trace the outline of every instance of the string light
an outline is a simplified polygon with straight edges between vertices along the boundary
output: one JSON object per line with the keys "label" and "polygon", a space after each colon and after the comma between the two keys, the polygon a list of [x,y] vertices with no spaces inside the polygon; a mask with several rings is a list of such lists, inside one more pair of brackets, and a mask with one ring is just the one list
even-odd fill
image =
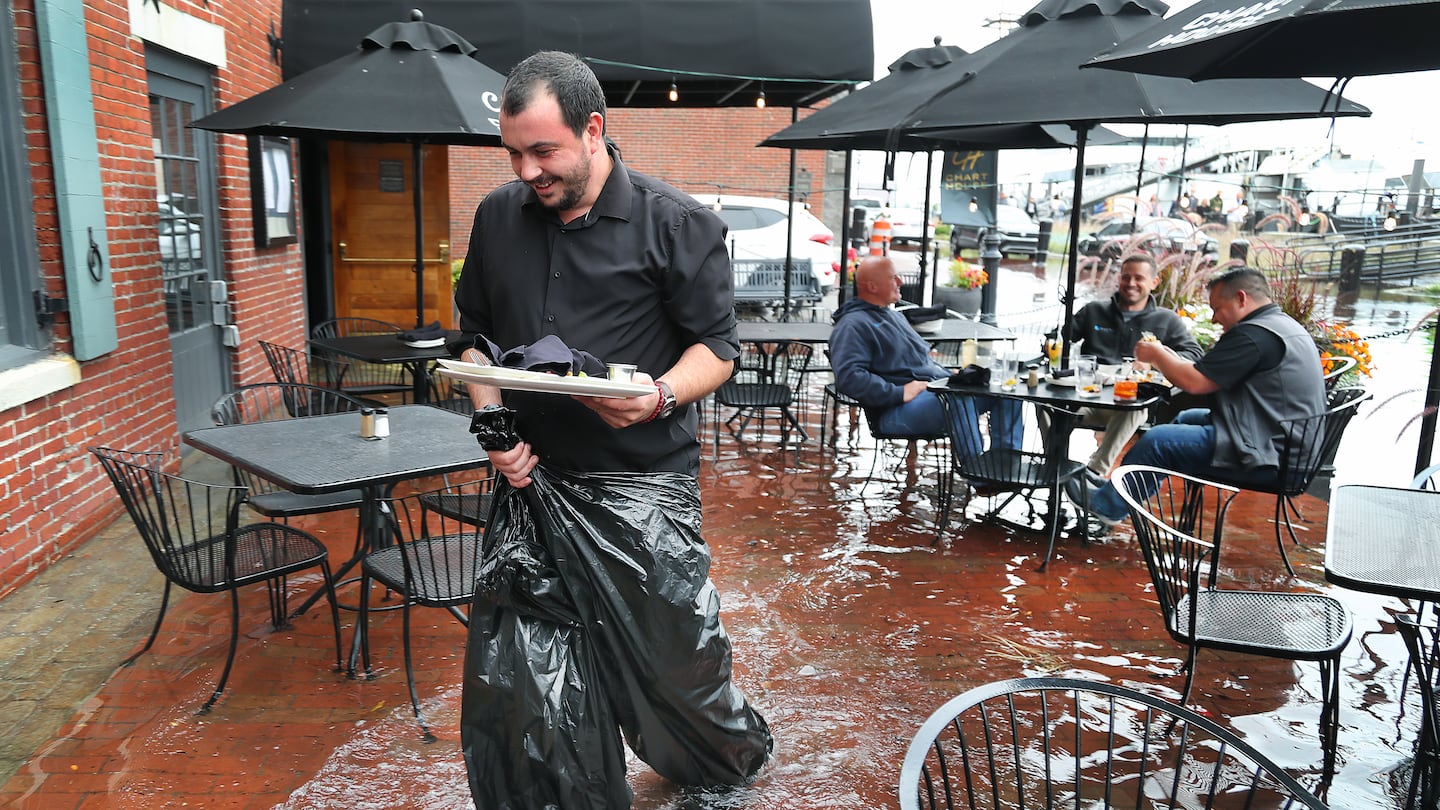
{"label": "string light", "polygon": [[1397,225],[1397,219],[1393,214],[1386,217],[1383,224],[1384,230],[1389,231],[1393,231]]}
{"label": "string light", "polygon": [[970,199],[968,207],[969,211],[973,213],[978,211],[978,201],[976,197],[972,196]]}
{"label": "string light", "polygon": [[678,87],[676,82],[673,77],[669,87],[668,96],[669,101],[674,102],[678,101]]}
{"label": "string light", "polygon": [[766,108],[766,95],[762,85],[755,102],[757,108],[762,109]]}

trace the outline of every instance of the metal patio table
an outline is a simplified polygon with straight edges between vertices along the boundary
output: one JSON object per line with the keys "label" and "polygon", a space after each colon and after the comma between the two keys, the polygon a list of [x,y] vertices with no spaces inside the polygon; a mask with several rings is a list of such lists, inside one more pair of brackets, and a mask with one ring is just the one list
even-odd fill
{"label": "metal patio table", "polygon": [[[929,389],[946,400],[946,412],[950,407],[948,399],[961,397],[987,396],[1042,404],[1057,409],[1057,413],[1066,414],[1066,418],[1053,418],[1044,437],[1044,450],[1047,456],[1059,456],[1061,461],[1068,457],[1071,434],[1079,420],[1079,411],[1083,408],[1110,410],[1131,410],[1147,408],[1157,401],[1158,397],[1140,397],[1130,400],[1115,400],[1112,387],[1106,384],[1097,396],[1082,397],[1076,386],[1053,384],[1043,379],[1035,388],[1028,387],[1023,380],[1011,391],[1002,391],[998,385],[978,386],[949,385]],[[1051,552],[1059,529],[1058,520],[1056,525],[1020,526],[1031,531],[1049,531]],[[1049,487],[1047,514],[1056,514],[1056,499],[1062,497],[1057,484]],[[951,493],[943,496],[944,506],[942,516],[948,515]],[[957,437],[951,437],[952,448],[964,446]],[[1048,552],[1040,570],[1048,566],[1049,556]],[[1054,466],[1058,475],[1059,463]]]}
{"label": "metal patio table", "polygon": [[1330,501],[1324,569],[1326,581],[1355,590],[1428,602],[1440,601],[1440,493],[1416,489],[1352,484],[1336,487]]}
{"label": "metal patio table", "polygon": [[457,339],[462,333],[456,330],[449,330],[446,334],[446,343],[437,346],[421,348],[409,346],[394,334],[355,335],[323,338],[312,338],[308,341],[311,348],[369,363],[386,364],[404,364],[411,374],[414,402],[421,404],[429,402],[430,390],[429,366],[434,360],[452,358],[448,346],[450,342]]}
{"label": "metal patio table", "polygon": [[[390,544],[390,529],[382,512],[382,501],[399,481],[483,467],[488,463],[487,455],[470,434],[468,417],[429,405],[406,405],[389,408],[390,436],[379,440],[361,439],[359,413],[346,413],[201,428],[184,433],[185,443],[299,494],[316,494],[359,488],[363,494],[360,516],[364,542],[357,555],[342,566],[334,579],[341,580],[370,551]],[[357,626],[351,657],[351,670],[363,628]],[[293,614],[304,613],[316,599],[314,595]]]}

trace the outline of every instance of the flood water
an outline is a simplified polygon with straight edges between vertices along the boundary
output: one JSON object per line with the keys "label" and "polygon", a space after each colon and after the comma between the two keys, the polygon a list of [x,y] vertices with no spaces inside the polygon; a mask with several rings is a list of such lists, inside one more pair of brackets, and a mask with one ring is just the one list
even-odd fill
{"label": "flood water", "polygon": [[[842,412],[835,449],[818,445],[818,382],[806,411],[812,436],[797,449],[780,450],[775,423],[706,448],[701,480],[706,530],[725,623],[734,644],[737,681],[768,720],[775,734],[775,756],[754,785],[733,791],[684,794],[632,759],[630,779],[638,809],[867,810],[896,806],[897,774],[911,736],[931,711],[969,687],[1000,679],[1048,674],[1108,681],[1178,700],[1184,651],[1169,640],[1134,541],[1089,545],[1064,534],[1048,571],[1036,572],[1044,547],[1040,536],[976,521],[983,500],[953,518],[937,543],[935,459],[897,443],[879,446]],[[226,695],[207,718],[190,713],[211,686],[224,641],[213,637],[227,619],[223,599],[182,598],[178,624],[130,669],[119,670],[25,771],[18,806],[50,808],[72,762],[103,756],[109,807],[203,805],[200,781],[233,798],[232,806],[465,808],[471,806],[458,747],[459,675],[465,632],[437,611],[416,610],[416,661],[424,704],[440,742],[421,743],[406,697],[398,613],[376,614],[371,635],[380,676],[372,681],[350,681],[324,669],[326,621],[314,610],[287,633],[267,637],[261,602],[248,603],[249,628]],[[1391,619],[1405,604],[1326,585],[1322,574],[1324,502],[1305,498],[1304,546],[1289,550],[1298,577],[1286,577],[1274,545],[1269,496],[1240,495],[1227,530],[1223,579],[1244,586],[1329,593],[1354,610],[1355,634],[1342,662],[1338,771],[1328,797],[1335,808],[1398,808],[1397,788],[1418,730],[1419,695],[1402,689],[1406,655]],[[1318,778],[1319,675],[1316,665],[1202,651],[1191,705],[1236,731],[1308,785]],[[1420,409],[1430,346],[1423,334],[1374,340],[1376,403],[1352,422],[1337,460],[1337,483],[1406,484],[1414,465],[1416,425],[1404,426]],[[1358,301],[1352,321],[1363,336],[1409,328],[1429,304],[1367,295]],[[1006,271],[1019,299],[1040,304],[1054,282]],[[93,722],[119,709],[137,715],[123,740],[104,739]],[[354,525],[310,524],[341,556]],[[318,664],[295,665],[294,649],[309,642],[318,649]]]}

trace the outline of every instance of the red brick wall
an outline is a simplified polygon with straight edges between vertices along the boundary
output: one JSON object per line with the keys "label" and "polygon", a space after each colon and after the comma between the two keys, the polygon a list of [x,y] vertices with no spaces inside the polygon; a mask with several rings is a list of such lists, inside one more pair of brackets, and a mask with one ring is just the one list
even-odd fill
{"label": "red brick wall", "polygon": [[[791,109],[738,107],[718,109],[611,109],[607,121],[607,132],[620,148],[628,166],[663,180],[702,199],[717,193],[786,198],[790,155],[789,150],[755,146],[765,138],[791,123]],[[475,207],[491,189],[514,178],[506,153],[500,148],[450,148],[450,187],[453,257],[465,256]],[[800,150],[796,152],[796,174],[809,170],[812,209],[818,217],[822,213],[823,150]],[[796,192],[806,191],[802,180]]]}
{"label": "red brick wall", "polygon": [[[177,452],[179,444],[172,394],[170,349],[160,280],[154,174],[143,44],[132,32],[125,0],[87,0],[85,8],[106,219],[107,254],[114,287],[119,346],[111,353],[83,363],[80,384],[0,413],[0,592],[1,597],[65,554],[72,552],[106,523],[122,514],[119,499],[86,448],[96,445]],[[237,382],[252,382],[270,376],[254,339],[268,335],[287,342],[304,340],[303,277],[298,246],[257,251],[252,246],[247,159],[243,137],[219,138],[221,216],[227,237],[223,259],[244,344],[231,370]],[[50,297],[65,297],[64,271],[58,237],[53,160],[46,128],[44,87],[31,0],[16,0],[14,35],[19,55],[22,93],[43,286]],[[227,29],[228,67],[216,77],[217,104],[226,105],[279,82],[279,68],[270,62],[265,34],[280,15],[280,0],[171,2],[169,6]],[[68,353],[73,349],[67,319],[62,314],[54,330],[53,352]],[[143,13],[156,13],[148,2]]]}

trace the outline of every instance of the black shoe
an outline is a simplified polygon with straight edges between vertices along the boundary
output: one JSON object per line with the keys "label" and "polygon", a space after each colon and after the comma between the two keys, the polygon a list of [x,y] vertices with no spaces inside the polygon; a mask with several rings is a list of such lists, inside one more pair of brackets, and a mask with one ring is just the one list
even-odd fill
{"label": "black shoe", "polygon": [[1102,487],[1107,483],[1107,479],[1103,476],[1088,468],[1084,469],[1082,474],[1092,490]]}
{"label": "black shoe", "polygon": [[1065,481],[1064,486],[1065,493],[1074,505],[1082,512],[1082,516],[1087,515],[1103,525],[1107,531],[1117,525],[1121,521],[1098,513],[1089,508],[1094,491],[1103,485],[1103,480],[1100,485],[1094,485],[1088,477],[1094,473],[1087,470],[1083,473],[1075,476]]}

